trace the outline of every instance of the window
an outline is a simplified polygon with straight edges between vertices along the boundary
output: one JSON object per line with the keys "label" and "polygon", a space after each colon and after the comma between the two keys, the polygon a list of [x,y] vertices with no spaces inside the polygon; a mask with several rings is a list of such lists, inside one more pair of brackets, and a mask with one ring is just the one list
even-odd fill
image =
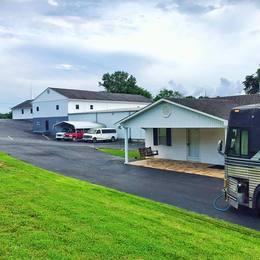
{"label": "window", "polygon": [[109,133],[116,133],[116,130],[114,129],[102,129],[102,133],[106,133],[104,134]]}
{"label": "window", "polygon": [[93,110],[94,107],[92,106],[94,105],[90,105],[90,110]]}
{"label": "window", "polygon": [[33,113],[33,109],[31,107],[30,112],[32,115]]}
{"label": "window", "polygon": [[59,110],[59,105],[56,105],[56,110]]}
{"label": "window", "polygon": [[39,106],[37,106],[36,109],[37,113],[39,110]]}
{"label": "window", "polygon": [[22,114],[24,114],[24,109],[21,110]]}
{"label": "window", "polygon": [[231,128],[229,134],[230,143],[228,149],[228,153],[229,155],[238,156],[247,156],[248,154],[249,139],[248,134],[248,130],[235,128]]}
{"label": "window", "polygon": [[244,156],[248,155],[248,131],[246,130],[242,130],[241,133],[241,155],[245,155]]}
{"label": "window", "polygon": [[158,133],[159,139],[159,145],[166,145],[166,128],[159,128],[159,135]]}
{"label": "window", "polygon": [[75,108],[77,109],[75,110],[79,110],[79,104],[76,104]]}

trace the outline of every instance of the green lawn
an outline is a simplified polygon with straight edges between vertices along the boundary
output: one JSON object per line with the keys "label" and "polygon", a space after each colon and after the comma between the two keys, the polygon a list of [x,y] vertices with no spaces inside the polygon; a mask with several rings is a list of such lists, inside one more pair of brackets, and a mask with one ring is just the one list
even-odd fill
{"label": "green lawn", "polygon": [[256,259],[260,257],[260,232],[258,232],[225,222],[141,198],[74,179],[66,177],[32,166],[1,153],[0,158],[0,259],[105,259],[109,258],[138,259],[160,259],[164,258],[173,259],[179,258],[186,259],[194,258],[201,259],[211,258],[218,259]]}
{"label": "green lawn", "polygon": [[[97,150],[110,154],[115,156],[124,157],[124,150],[122,149],[103,148],[98,148]],[[129,159],[140,159],[140,155],[138,150],[129,150]]]}

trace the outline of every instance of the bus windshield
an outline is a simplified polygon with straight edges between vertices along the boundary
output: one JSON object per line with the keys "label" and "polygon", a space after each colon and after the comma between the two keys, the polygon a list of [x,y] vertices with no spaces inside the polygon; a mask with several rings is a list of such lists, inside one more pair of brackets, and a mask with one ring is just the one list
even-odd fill
{"label": "bus windshield", "polygon": [[248,134],[248,130],[244,129],[236,128],[230,128],[229,131],[227,146],[227,154],[233,156],[248,156],[248,150],[249,152],[248,145],[249,147]]}

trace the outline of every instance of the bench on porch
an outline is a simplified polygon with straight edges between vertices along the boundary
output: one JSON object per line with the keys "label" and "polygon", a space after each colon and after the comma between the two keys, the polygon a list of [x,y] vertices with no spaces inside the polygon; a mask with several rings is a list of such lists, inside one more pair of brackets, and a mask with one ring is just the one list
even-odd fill
{"label": "bench on porch", "polygon": [[141,148],[137,149],[139,150],[140,157],[143,158],[153,156],[158,155],[158,150],[152,150],[151,147],[144,147],[146,148]]}

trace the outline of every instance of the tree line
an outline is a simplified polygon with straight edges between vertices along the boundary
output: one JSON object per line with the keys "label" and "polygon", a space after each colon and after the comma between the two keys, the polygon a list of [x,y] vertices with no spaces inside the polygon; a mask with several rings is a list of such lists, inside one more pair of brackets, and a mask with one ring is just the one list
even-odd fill
{"label": "tree line", "polygon": [[100,86],[104,87],[107,92],[112,93],[117,93],[134,94],[141,95],[150,99],[153,99],[153,101],[156,101],[162,98],[194,98],[196,97],[190,96],[186,96],[188,97],[183,96],[180,92],[165,88],[162,88],[157,95],[153,97],[151,93],[146,89],[137,85],[137,82],[135,77],[123,71],[116,71],[116,72],[109,74],[111,73],[105,73],[102,78],[102,82],[99,82],[99,86]]}
{"label": "tree line", "polygon": [[[185,96],[181,93],[179,91],[175,91],[171,89],[164,88],[160,89],[158,94],[154,96],[146,89],[137,85],[137,81],[135,77],[126,72],[122,71],[117,71],[113,73],[105,73],[102,78],[102,82],[99,82],[99,86],[104,87],[107,92],[114,93],[119,93],[134,94],[141,95],[150,99],[156,101],[162,98],[189,98],[194,99],[197,97],[191,96]],[[246,76],[243,82],[245,94],[255,94],[260,92],[260,67],[254,74]],[[201,96],[197,98],[208,98],[204,96]]]}
{"label": "tree line", "polygon": [[7,113],[0,113],[0,119],[11,119],[12,117],[12,116],[11,112]]}

